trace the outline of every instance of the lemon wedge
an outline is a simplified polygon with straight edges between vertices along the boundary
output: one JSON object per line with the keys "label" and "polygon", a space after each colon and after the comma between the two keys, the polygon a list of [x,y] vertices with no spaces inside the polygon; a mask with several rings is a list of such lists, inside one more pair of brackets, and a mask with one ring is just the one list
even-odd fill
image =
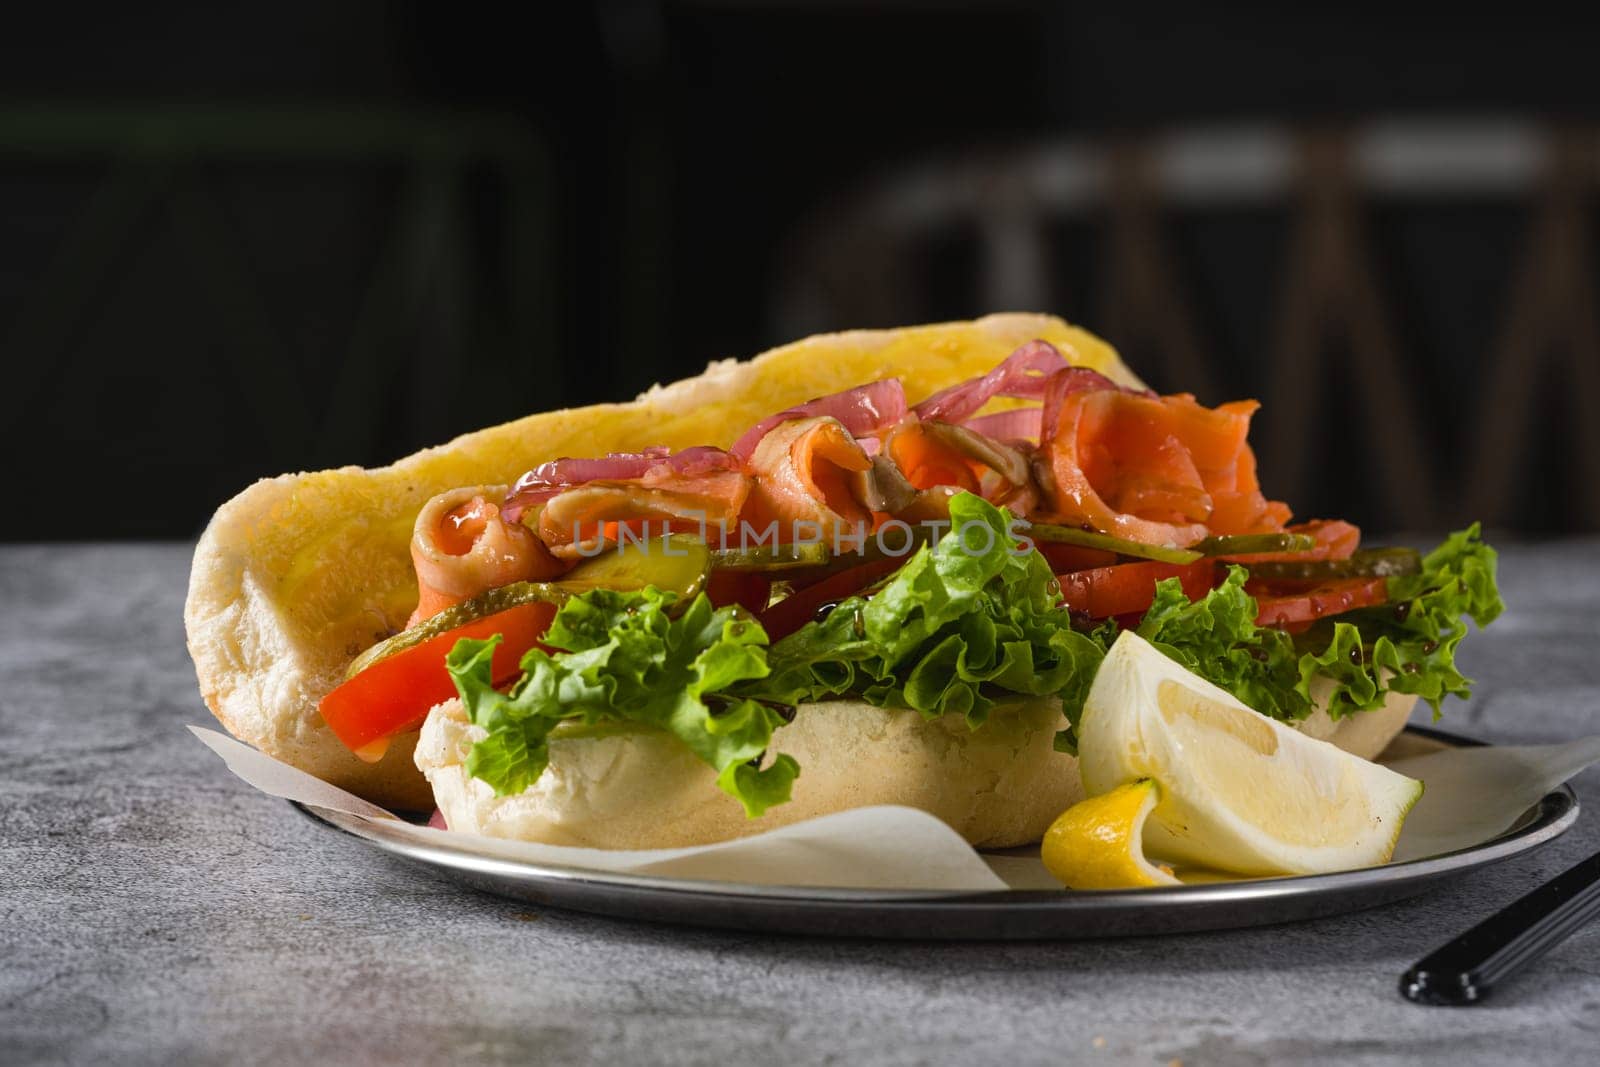
{"label": "lemon wedge", "polygon": [[1079,729],[1080,773],[1091,798],[1141,779],[1156,779],[1161,793],[1144,829],[1144,851],[1167,860],[1241,874],[1262,875],[1322,873],[1380,865],[1390,858],[1405,818],[1423,791],[1422,784],[1256,713],[1227,692],[1188,671],[1129,630],[1118,638],[1100,667],[1087,698]]}
{"label": "lemon wedge", "polygon": [[1159,788],[1154,780],[1144,779],[1119,786],[1110,792],[1081,801],[1060,815],[1045,833],[1041,848],[1041,859],[1048,870],[1070,888],[1084,890],[1130,888],[1180,884],[1170,868],[1153,865],[1143,855],[1142,838],[1146,820],[1159,801]]}

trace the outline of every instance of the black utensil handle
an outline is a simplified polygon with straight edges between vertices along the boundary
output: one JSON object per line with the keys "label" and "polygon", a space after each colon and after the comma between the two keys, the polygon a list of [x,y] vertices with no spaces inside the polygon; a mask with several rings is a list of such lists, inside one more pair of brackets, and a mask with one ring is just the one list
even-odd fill
{"label": "black utensil handle", "polygon": [[1600,854],[1594,855],[1532,891],[1418,962],[1400,978],[1400,992],[1409,1000],[1430,1005],[1470,1005],[1480,1001],[1502,982],[1549,951],[1600,913]]}

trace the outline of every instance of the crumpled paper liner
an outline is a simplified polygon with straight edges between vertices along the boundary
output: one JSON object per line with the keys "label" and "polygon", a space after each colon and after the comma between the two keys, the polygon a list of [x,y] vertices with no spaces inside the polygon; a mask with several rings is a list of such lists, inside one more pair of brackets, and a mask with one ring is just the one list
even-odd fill
{"label": "crumpled paper liner", "polygon": [[1557,745],[1447,748],[1421,756],[1384,761],[1393,771],[1425,782],[1425,791],[1408,816],[1392,860],[1396,862],[1436,856],[1481,844],[1503,834],[1538,800],[1600,759],[1600,737],[1589,737]]}
{"label": "crumpled paper liner", "polygon": [[933,816],[911,808],[884,806],[845,811],[744,838],[693,848],[624,851],[548,845],[500,839],[413,825],[364,800],[261,753],[217,731],[190,726],[196,737],[224,759],[232,773],[261,791],[277,797],[384,823],[387,829],[433,846],[468,850],[475,854],[536,864],[689,879],[771,885],[951,892],[1004,890],[1008,886],[956,832]]}
{"label": "crumpled paper liner", "polygon": [[[270,795],[384,824],[386,830],[437,847],[538,865],[748,884],[932,892],[979,892],[1012,889],[1061,888],[1038,859],[1037,848],[980,854],[949,827],[929,814],[908,807],[880,806],[840,812],[736,840],[692,848],[616,851],[503,840],[409,824],[383,809],[261,753],[217,731],[191,726],[194,736],[219,755],[238,778]],[[1549,746],[1451,748],[1404,734],[1381,760],[1397,772],[1425,781],[1426,792],[1408,817],[1394,856],[1396,862],[1434,856],[1487,842],[1509,830],[1538,799],[1600,759],[1600,736]]]}

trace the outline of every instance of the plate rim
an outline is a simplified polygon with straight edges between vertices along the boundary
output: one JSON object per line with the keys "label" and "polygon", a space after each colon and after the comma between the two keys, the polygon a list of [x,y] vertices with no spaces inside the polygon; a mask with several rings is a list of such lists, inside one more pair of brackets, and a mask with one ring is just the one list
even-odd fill
{"label": "plate rim", "polygon": [[[1279,876],[1184,886],[1110,890],[1005,889],[981,891],[884,889],[774,885],[680,878],[520,861],[383,836],[380,824],[293,800],[287,802],[309,820],[400,858],[481,876],[553,883],[570,890],[590,886],[605,890],[711,901],[733,898],[759,903],[872,905],[880,908],[941,906],[955,908],[1068,911],[1082,909],[1196,907],[1322,894],[1379,883],[1395,887],[1432,880],[1459,870],[1485,866],[1541,846],[1564,833],[1577,819],[1581,803],[1569,783],[1563,783],[1525,811],[1514,828],[1487,842],[1435,856],[1329,874]],[[1482,747],[1486,742],[1434,728],[1408,724],[1404,731],[1459,747]]]}

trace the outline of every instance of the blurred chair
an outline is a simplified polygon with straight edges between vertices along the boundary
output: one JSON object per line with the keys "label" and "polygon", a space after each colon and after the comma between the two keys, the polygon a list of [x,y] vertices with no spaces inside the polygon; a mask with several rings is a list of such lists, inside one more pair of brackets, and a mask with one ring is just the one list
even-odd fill
{"label": "blurred chair", "polygon": [[[1380,123],[1320,134],[1258,127],[1188,132],[1139,140],[1061,143],[912,166],[823,209],[799,225],[774,296],[775,335],[1010,309],[1057,309],[1140,357],[1134,367],[1163,389],[1193,392],[1213,404],[1239,388],[1264,400],[1256,442],[1266,488],[1293,501],[1311,498],[1386,529],[1421,530],[1477,519],[1511,528],[1600,529],[1600,422],[1590,409],[1600,401],[1600,286],[1589,205],[1600,164],[1596,131],[1484,122],[1439,124]],[[1452,352],[1446,339],[1444,364],[1426,373],[1415,336],[1396,325],[1408,291],[1396,262],[1373,249],[1373,211],[1390,204],[1473,203],[1480,200],[1517,205],[1521,231],[1509,271],[1486,263],[1502,293],[1479,352]],[[1186,215],[1220,208],[1272,212],[1281,249],[1276,280],[1253,296],[1265,359],[1251,374],[1240,374],[1196,309],[1197,267],[1174,250],[1173,229]],[[955,308],[934,306],[917,290],[916,258],[942,235],[969,233],[970,284]],[[1079,227],[1066,245],[1089,246],[1096,298],[1060,301],[1062,264],[1073,252],[1051,238],[1065,222]],[[1341,463],[1346,441],[1364,450]]]}

